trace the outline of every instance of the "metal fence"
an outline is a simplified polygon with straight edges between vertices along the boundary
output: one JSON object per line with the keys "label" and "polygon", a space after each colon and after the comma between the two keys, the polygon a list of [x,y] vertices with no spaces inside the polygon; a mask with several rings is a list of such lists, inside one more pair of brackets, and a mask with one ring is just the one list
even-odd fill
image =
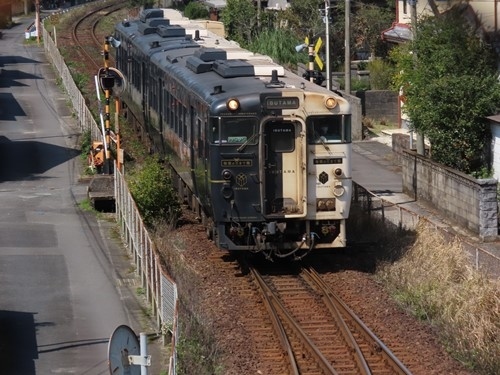
{"label": "metal fence", "polygon": [[[136,272],[141,281],[141,285],[144,290],[148,301],[155,316],[158,330],[164,334],[168,331],[172,332],[172,356],[170,360],[169,374],[176,374],[177,309],[178,297],[176,283],[170,278],[162,266],[160,256],[151,237],[142,220],[136,205],[129,191],[123,174],[115,167],[114,171],[115,193],[116,219],[120,226],[122,238],[136,266]],[[102,132],[86,104],[85,99],[76,85],[66,64],[49,32],[42,25],[43,41],[46,54],[57,71],[72,105],[79,127],[82,132],[90,131],[91,139],[102,139]]]}
{"label": "metal fence", "polygon": [[500,277],[500,258],[487,248],[490,246],[488,243],[476,244],[472,242],[465,237],[451,230],[449,225],[441,222],[434,221],[424,214],[419,213],[406,208],[399,204],[391,202],[383,197],[377,195],[354,183],[354,201],[359,204],[363,212],[367,212],[371,215],[378,215],[383,222],[388,222],[400,228],[410,230],[416,229],[421,219],[431,225],[450,241],[458,237],[463,247],[469,254],[473,264],[476,269],[480,270],[490,277],[495,278]]}

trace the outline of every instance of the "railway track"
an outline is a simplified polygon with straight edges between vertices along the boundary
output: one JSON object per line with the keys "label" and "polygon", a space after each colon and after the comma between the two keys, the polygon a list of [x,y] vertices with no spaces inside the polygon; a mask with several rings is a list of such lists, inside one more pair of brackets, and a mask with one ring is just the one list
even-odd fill
{"label": "railway track", "polygon": [[[120,2],[116,0],[109,1],[90,3],[84,5],[73,10],[66,29],[70,29],[70,33],[59,33],[60,47],[61,54],[65,56],[65,60],[69,60],[68,66],[76,84],[86,99],[87,104],[93,113],[99,113],[100,109],[99,102],[90,98],[96,98],[96,86],[94,77],[105,64],[103,54],[105,37],[112,34],[113,30],[112,25],[107,30],[107,22],[114,26],[114,20],[122,19],[126,8],[126,3]],[[108,55],[109,65],[113,64],[114,59],[110,52]]]}
{"label": "railway track", "polygon": [[[107,16],[124,8],[125,3],[114,0],[109,2],[104,2],[101,6],[91,8],[86,12],[78,17],[74,22],[71,32],[73,44],[77,47],[79,52],[82,56],[82,62],[93,67],[95,71],[103,66],[103,58],[101,54],[104,41],[102,37],[97,31],[99,23]],[[109,56],[110,62],[113,62],[113,57]]]}
{"label": "railway track", "polygon": [[259,287],[271,320],[289,364],[289,373],[294,375],[305,374],[412,374],[403,364],[367,327],[328,286],[313,269],[302,269],[295,274],[279,275],[268,274],[263,275],[254,268],[250,268],[251,274]]}

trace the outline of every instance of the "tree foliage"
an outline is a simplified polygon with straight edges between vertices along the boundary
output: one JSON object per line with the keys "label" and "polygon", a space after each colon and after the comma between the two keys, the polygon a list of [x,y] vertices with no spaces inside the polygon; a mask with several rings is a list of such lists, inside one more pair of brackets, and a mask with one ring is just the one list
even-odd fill
{"label": "tree foliage", "polygon": [[324,31],[325,29],[318,4],[318,1],[312,0],[304,0],[300,1],[292,1],[290,7],[283,12],[283,18],[287,20],[287,28],[302,36],[302,40],[306,36],[311,37]]}
{"label": "tree foliage", "polygon": [[399,73],[396,77],[396,86],[403,88],[405,99],[404,110],[411,120],[412,128],[424,134],[431,142],[433,160],[466,173],[472,173],[481,169],[485,147],[489,141],[489,133],[486,116],[495,114],[500,96],[500,88],[493,51],[487,44],[478,37],[478,31],[467,22],[459,9],[453,9],[438,17],[425,18],[418,22],[416,36],[413,42],[395,51],[392,56],[397,63]]}
{"label": "tree foliage", "polygon": [[209,15],[209,12],[207,8],[203,3],[195,1],[192,1],[188,3],[184,9],[184,15],[190,19],[207,19]]}
{"label": "tree foliage", "polygon": [[386,45],[381,38],[381,32],[389,28],[393,22],[394,16],[394,10],[388,7],[382,7],[371,4],[359,3],[358,5],[352,21],[352,42],[355,49],[366,49],[370,52],[370,57],[380,56],[385,54],[385,47]]}
{"label": "tree foliage", "polygon": [[151,157],[144,162],[140,169],[132,172],[129,176],[129,185],[130,192],[136,203],[146,225],[151,226],[161,222],[166,222],[171,225],[175,224],[181,212],[181,206],[177,195],[172,186],[170,175],[157,158]]}
{"label": "tree foliage", "polygon": [[[282,52],[287,56],[286,49],[296,45],[303,42],[307,36],[314,44],[320,36],[323,40],[323,47],[319,53],[325,62],[326,40],[325,36],[326,32],[324,2],[315,0],[292,1],[287,9],[279,12],[257,11],[254,3],[250,0],[228,0],[222,12],[221,19],[225,26],[228,39],[236,40],[242,47],[253,49],[257,45],[265,46],[267,43],[262,40],[266,35],[273,39],[280,35],[288,36],[277,31],[280,29],[284,29],[296,36],[295,45],[283,45]],[[383,5],[375,5],[368,2],[361,2],[352,7],[350,16],[351,28],[351,43],[353,53],[360,47],[366,48],[374,55],[385,57],[386,52],[380,37],[382,31],[390,27],[394,13],[394,3]],[[333,69],[340,68],[344,65],[345,49],[345,2],[331,2],[329,22],[330,56],[330,63]],[[285,39],[285,44],[290,40]]]}
{"label": "tree foliage", "polygon": [[257,11],[252,1],[250,0],[227,0],[226,5],[222,12],[221,19],[224,24],[226,32],[228,38],[237,42],[242,46],[246,46],[252,42],[254,36],[257,31]]}
{"label": "tree foliage", "polygon": [[304,42],[299,39],[296,34],[288,29],[282,28],[272,30],[267,30],[260,33],[249,47],[249,49],[271,57],[275,60],[285,65],[288,64],[295,66],[300,62],[305,63],[309,60],[306,53],[296,53],[295,46]]}

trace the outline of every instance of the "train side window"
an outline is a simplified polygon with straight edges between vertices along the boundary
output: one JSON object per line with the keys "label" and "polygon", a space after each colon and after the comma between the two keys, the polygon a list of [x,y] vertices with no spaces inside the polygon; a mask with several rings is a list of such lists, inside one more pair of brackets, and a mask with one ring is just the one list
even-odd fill
{"label": "train side window", "polygon": [[183,106],[181,106],[181,126],[182,128],[180,129],[181,133],[182,140],[185,142],[187,141],[188,133],[187,135],[188,123],[188,114],[187,109]]}

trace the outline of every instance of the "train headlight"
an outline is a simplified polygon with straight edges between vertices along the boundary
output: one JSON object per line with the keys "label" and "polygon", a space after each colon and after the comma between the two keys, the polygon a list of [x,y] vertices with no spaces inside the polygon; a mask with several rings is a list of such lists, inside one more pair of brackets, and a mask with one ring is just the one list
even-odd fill
{"label": "train headlight", "polygon": [[225,180],[230,180],[232,178],[232,174],[231,171],[230,171],[226,169],[222,171],[222,178]]}
{"label": "train headlight", "polygon": [[335,209],[335,200],[333,199],[329,199],[324,203],[326,203],[326,207],[327,211],[334,211]]}
{"label": "train headlight", "polygon": [[322,211],[326,209],[326,202],[323,200],[318,200],[317,203],[317,209],[318,211]]}
{"label": "train headlight", "polygon": [[324,106],[329,109],[333,109],[337,104],[337,101],[332,97],[328,97],[325,101]]}
{"label": "train headlight", "polygon": [[342,170],[341,168],[336,168],[334,171],[334,175],[338,177],[342,176],[343,171]]}
{"label": "train headlight", "polygon": [[235,111],[239,109],[240,108],[240,104],[238,100],[233,98],[234,99],[229,99],[226,104],[227,108],[231,111]]}
{"label": "train headlight", "polygon": [[317,211],[336,211],[336,202],[335,198],[318,198],[316,202],[316,207]]}

